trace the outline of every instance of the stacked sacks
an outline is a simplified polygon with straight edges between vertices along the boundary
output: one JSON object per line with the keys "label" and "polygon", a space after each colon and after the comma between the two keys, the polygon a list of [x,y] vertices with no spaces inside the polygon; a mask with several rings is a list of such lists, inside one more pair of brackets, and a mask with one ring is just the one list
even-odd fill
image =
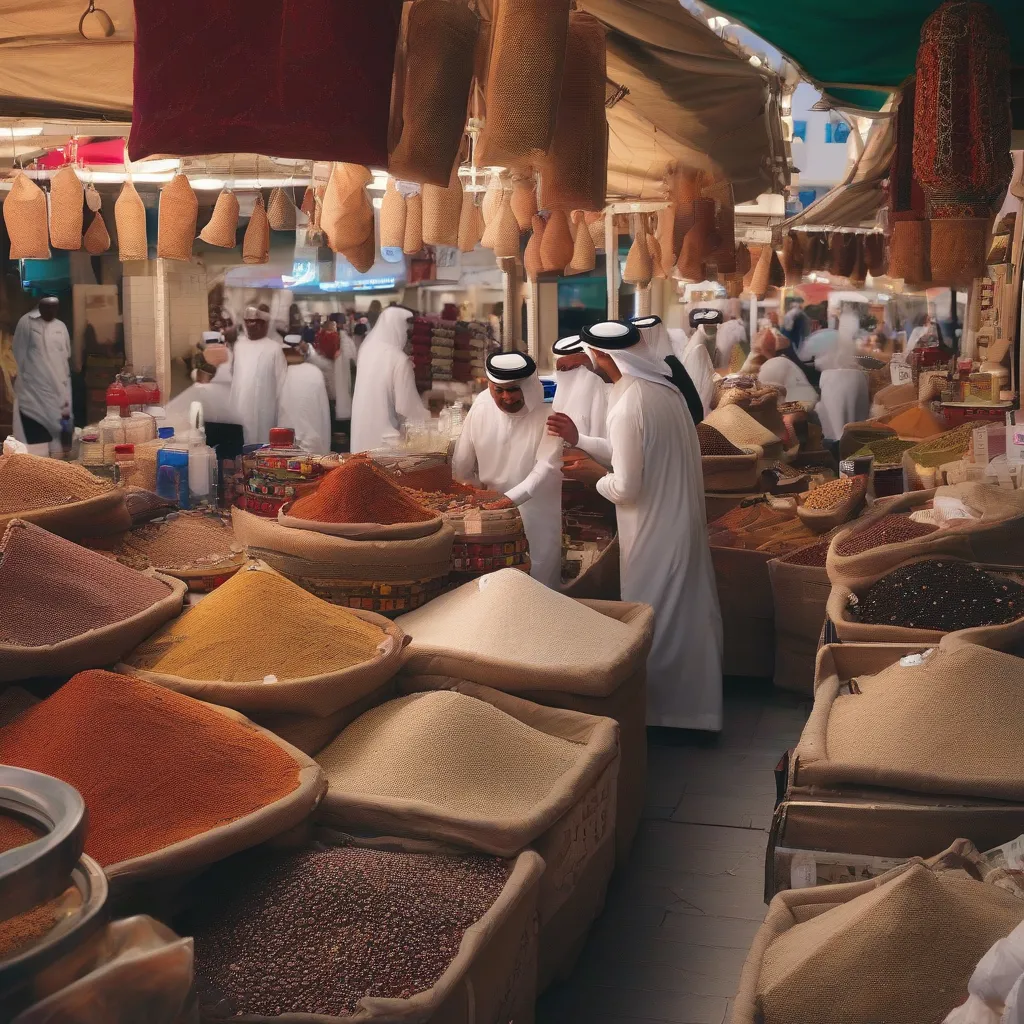
{"label": "stacked sacks", "polygon": [[700,443],[703,478],[706,491],[751,491],[756,484],[758,477],[758,463],[762,450],[758,447],[739,447],[730,441],[714,427],[702,422],[697,425],[698,439]]}
{"label": "stacked sacks", "polygon": [[484,362],[490,338],[487,327],[478,321],[460,322],[456,324],[454,347],[453,379],[458,382],[468,383],[476,378],[484,376],[485,366]]}
{"label": "stacked sacks", "polygon": [[431,336],[431,374],[433,381],[451,381],[453,377],[454,348],[456,332],[454,321],[447,321],[442,319],[437,321],[432,325]]}
{"label": "stacked sacks", "polygon": [[716,430],[734,445],[743,448],[756,446],[761,448],[764,458],[770,460],[780,458],[783,453],[783,443],[779,435],[758,420],[736,402],[731,401],[720,405],[707,416],[703,422]]}
{"label": "stacked sacks", "polygon": [[432,333],[436,318],[417,316],[411,320],[410,336],[411,356],[417,388],[422,392],[430,389],[432,382]]}

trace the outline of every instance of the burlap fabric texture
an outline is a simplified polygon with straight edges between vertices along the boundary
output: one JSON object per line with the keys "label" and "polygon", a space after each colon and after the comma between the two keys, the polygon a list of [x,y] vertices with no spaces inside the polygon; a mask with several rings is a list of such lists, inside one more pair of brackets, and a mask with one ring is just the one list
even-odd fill
{"label": "burlap fabric texture", "polygon": [[125,492],[121,489],[114,489],[93,497],[56,506],[17,511],[0,515],[0,530],[4,529],[11,520],[20,519],[34,524],[50,532],[74,541],[119,534],[131,528],[132,522],[125,503]]}
{"label": "burlap fabric texture", "polygon": [[271,190],[267,210],[267,215],[270,228],[277,231],[295,230],[296,224],[296,208],[291,197],[284,188],[278,187]]}
{"label": "burlap fabric texture", "polygon": [[532,228],[532,219],[538,212],[537,189],[537,180],[532,174],[527,176],[519,175],[513,175],[511,205],[521,232],[525,233]]}
{"label": "burlap fabric texture", "polygon": [[198,211],[198,200],[185,174],[177,174],[168,185],[161,190],[159,206],[157,252],[159,258],[187,261],[191,259],[192,248],[195,237]]}
{"label": "burlap fabric texture", "polygon": [[366,187],[372,179],[370,171],[362,165],[343,163],[334,163],[323,200],[321,216],[321,227],[333,252],[343,252],[363,244],[368,236],[373,233],[373,209]]}
{"label": "burlap fabric texture", "polygon": [[405,233],[406,203],[404,196],[397,190],[394,178],[389,177],[382,201],[380,216],[380,241],[381,247],[393,247],[402,248],[404,244]]}
{"label": "burlap fabric texture", "polygon": [[458,248],[463,252],[470,252],[480,243],[483,232],[483,221],[480,209],[475,202],[475,195],[467,190],[463,196],[460,216],[458,238]]}
{"label": "burlap fabric texture", "polygon": [[16,176],[3,202],[3,211],[5,226],[11,241],[9,254],[11,259],[50,259],[46,194],[23,172]]}
{"label": "burlap fabric texture", "polygon": [[73,166],[64,166],[52,178],[50,184],[50,240],[53,248],[76,251],[82,248],[84,188]]}
{"label": "burlap fabric texture", "polygon": [[556,209],[551,212],[545,225],[540,247],[540,256],[544,270],[561,274],[574,256],[574,243],[568,217],[564,210]]}
{"label": "burlap fabric texture", "polygon": [[[424,244],[457,247],[459,238],[459,228],[464,194],[457,167],[452,170],[450,182],[445,188],[434,184],[425,184],[422,191],[423,201],[423,212],[422,228]],[[450,0],[438,0],[443,3],[450,3]]]}
{"label": "burlap fabric texture", "polygon": [[120,261],[144,260],[148,258],[148,244],[146,228],[145,207],[132,181],[126,181],[115,203],[115,221]]}
{"label": "burlap fabric texture", "polygon": [[422,230],[423,218],[423,210],[422,193],[417,193],[406,198],[406,212],[403,242],[403,252],[407,255],[416,255],[423,247],[423,234]]}
{"label": "burlap fabric texture", "polygon": [[236,239],[239,216],[239,203],[233,192],[223,189],[216,201],[210,219],[199,234],[200,239],[208,244],[225,248],[233,248],[236,244]]}
{"label": "burlap fabric texture", "polygon": [[775,669],[774,680],[776,687],[809,695],[813,690],[818,641],[825,618],[827,601],[831,588],[825,567],[793,564],[783,559],[772,559],[768,564],[775,615]]}
{"label": "burlap fabric texture", "polygon": [[97,211],[93,214],[88,228],[83,235],[83,248],[92,255],[99,255],[109,250],[112,242],[101,212]]}
{"label": "burlap fabric texture", "polygon": [[[528,280],[535,281],[544,270],[541,252],[546,222],[540,214],[535,214],[532,219],[532,232],[525,247],[523,259],[525,272]],[[588,231],[578,232],[577,239],[581,233],[589,236]]]}
{"label": "burlap fabric texture", "polygon": [[242,248],[242,258],[244,264],[263,264],[269,262],[270,242],[270,227],[264,203],[262,191],[256,196],[253,208],[243,237]]}
{"label": "burlap fabric texture", "polygon": [[[577,226],[572,257],[565,270],[566,275],[573,275],[592,271],[596,265],[596,252],[592,236],[587,229],[582,212],[573,212],[573,218]],[[664,256],[659,249],[659,254],[662,258],[662,271],[663,275]]]}

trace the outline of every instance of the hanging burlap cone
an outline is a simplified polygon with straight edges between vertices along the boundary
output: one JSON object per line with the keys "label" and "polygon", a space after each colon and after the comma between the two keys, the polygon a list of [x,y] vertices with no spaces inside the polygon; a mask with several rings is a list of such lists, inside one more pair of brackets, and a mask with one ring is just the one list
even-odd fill
{"label": "hanging burlap cone", "polygon": [[210,245],[226,248],[233,248],[236,244],[239,215],[239,205],[236,195],[225,189],[219,194],[210,218],[199,235],[200,239]]}
{"label": "hanging burlap cone", "polygon": [[769,268],[769,286],[777,288],[784,287],[786,282],[785,272],[778,254],[773,245],[772,249]]}
{"label": "hanging burlap cone", "polygon": [[751,271],[753,262],[751,253],[747,246],[742,242],[737,244],[735,249],[736,265],[736,269],[735,273],[739,275],[742,281]]}
{"label": "hanging burlap cone", "polygon": [[271,190],[267,213],[268,221],[271,229],[281,231],[294,230],[296,226],[296,209],[290,197],[283,188],[277,187]]}
{"label": "hanging burlap cone", "polygon": [[658,225],[657,232],[661,256],[663,273],[665,277],[671,277],[676,264],[674,241],[674,233],[675,211],[674,206],[670,205],[658,211],[657,216]]}
{"label": "hanging burlap cone", "polygon": [[479,165],[508,167],[546,153],[551,145],[555,127],[565,60],[571,0],[499,0],[493,11],[490,52],[485,92],[486,121],[479,139],[476,156]]}
{"label": "hanging burlap cone", "polygon": [[383,198],[380,213],[380,241],[381,247],[404,247],[406,215],[406,198],[398,191],[394,178],[389,177]]}
{"label": "hanging burlap cone", "polygon": [[833,231],[829,240],[830,262],[828,271],[833,275],[848,278],[853,271],[856,259],[856,235],[847,232]]}
{"label": "hanging burlap cone", "polygon": [[95,214],[100,211],[102,207],[102,198],[94,185],[91,183],[86,187],[85,194],[85,201],[87,209]]}
{"label": "hanging burlap cone", "polygon": [[320,225],[326,236],[328,244],[333,251],[342,252],[347,248],[361,246],[373,227],[373,208],[366,187],[372,179],[372,174],[365,166],[347,163],[334,163],[324,196],[320,219]]}
{"label": "hanging burlap cone", "polygon": [[119,254],[119,258],[122,262],[126,261],[143,260],[148,258],[148,246],[145,207],[132,181],[125,181],[114,207]]}
{"label": "hanging burlap cone", "polygon": [[405,230],[403,244],[403,252],[408,255],[413,255],[423,249],[423,242],[422,221],[423,217],[422,194],[417,194],[406,197],[406,207]]}
{"label": "hanging burlap cone", "polygon": [[703,191],[704,197],[713,200],[715,204],[714,233],[720,241],[708,255],[705,262],[714,265],[719,279],[736,272],[735,255],[735,215],[733,189],[731,183],[722,181],[704,187]]}
{"label": "hanging burlap cone", "polygon": [[855,252],[854,265],[849,276],[851,283],[858,287],[862,286],[865,282],[868,270],[867,263],[867,256],[864,243],[865,241],[865,235],[859,233],[855,235]]}
{"label": "hanging burlap cone", "polygon": [[372,227],[369,236],[359,245],[346,250],[342,254],[355,269],[358,273],[363,274],[367,273],[375,263],[376,255],[375,236]]}
{"label": "hanging burlap cone", "polygon": [[791,231],[786,236],[783,242],[782,263],[785,275],[785,285],[790,286],[796,286],[801,283],[804,271],[804,257],[803,240],[800,233]]}
{"label": "hanging burlap cone", "polygon": [[270,228],[261,191],[256,198],[251,216],[243,237],[242,250],[243,262],[247,264],[264,264],[269,262],[270,238]]}
{"label": "hanging burlap cone", "polygon": [[566,275],[573,275],[592,271],[596,264],[596,254],[592,237],[586,225],[586,215],[581,211],[577,211],[572,215],[577,227],[572,258],[565,270]]}
{"label": "hanging burlap cone", "polygon": [[315,193],[312,186],[307,186],[304,192],[300,208],[302,213],[311,221],[313,217],[315,208]]}
{"label": "hanging burlap cone", "polygon": [[665,279],[667,276],[663,267],[663,262],[660,244],[656,235],[648,232],[646,236],[647,246],[651,256],[653,273],[653,279]]}
{"label": "hanging burlap cone", "polygon": [[432,245],[457,246],[463,199],[463,187],[456,167],[451,173],[449,187],[443,188],[428,183],[423,186],[422,224],[423,240],[425,244]]}
{"label": "hanging burlap cone", "polygon": [[494,249],[494,234],[497,229],[498,219],[500,213],[504,195],[504,187],[500,177],[495,174],[492,175],[485,193],[482,205],[482,215],[484,227],[480,244],[486,248]]}
{"label": "hanging burlap cone", "polygon": [[82,248],[83,210],[84,188],[73,166],[65,166],[55,173],[50,184],[50,240],[53,248],[74,251]]}
{"label": "hanging burlap cone", "polygon": [[159,203],[157,253],[158,258],[186,261],[190,260],[196,232],[198,201],[186,175],[177,173],[170,183],[161,190]]}
{"label": "hanging burlap cone", "polygon": [[591,237],[595,251],[605,251],[605,215],[602,213],[590,212],[586,212],[584,216],[584,223]]}
{"label": "hanging burlap cone", "polygon": [[930,245],[928,221],[907,219],[893,222],[889,246],[888,273],[891,278],[901,279],[909,286],[925,285],[931,281],[929,259]]}
{"label": "hanging burlap cone", "polygon": [[10,259],[50,259],[48,235],[46,195],[24,172],[20,172],[15,178],[3,204],[4,221],[11,241]]}
{"label": "hanging burlap cone", "polygon": [[483,223],[480,208],[476,205],[474,192],[464,191],[459,223],[458,246],[461,252],[471,252],[480,242],[483,231]]}
{"label": "hanging burlap cone", "polygon": [[740,298],[743,292],[743,276],[738,273],[733,273],[722,277],[722,282],[725,288],[727,298]]}
{"label": "hanging burlap cone", "polygon": [[875,278],[887,275],[887,254],[884,234],[880,232],[873,232],[864,237],[865,253],[868,271]]}
{"label": "hanging burlap cone", "polygon": [[[538,213],[532,217],[532,234],[526,245],[524,255],[524,266],[528,280],[534,281],[543,271],[543,264],[541,254],[541,248],[545,227],[545,221]],[[581,234],[588,234],[582,230]]]}
{"label": "hanging burlap cone", "polygon": [[628,253],[623,273],[623,282],[643,287],[649,285],[652,278],[653,270],[651,256],[646,243],[646,235],[642,232],[638,232],[634,238]]}
{"label": "hanging burlap cone", "polygon": [[503,192],[503,201],[496,219],[496,224],[493,236],[493,249],[496,259],[509,258],[518,258],[520,251],[520,236],[518,223],[511,207],[511,191]]}
{"label": "hanging burlap cone", "polygon": [[683,239],[678,262],[678,269],[684,281],[699,282],[706,278],[705,259],[716,248],[717,240],[714,230],[715,204],[713,200],[705,199],[696,199],[692,204],[694,219],[693,225],[686,233]]}
{"label": "hanging burlap cone", "polygon": [[677,266],[685,236],[695,222],[694,201],[700,197],[703,174],[697,170],[672,163],[666,171],[665,180],[670,206],[674,213],[673,240],[673,267]]}
{"label": "hanging burlap cone", "polygon": [[759,299],[763,299],[769,287],[771,267],[775,249],[770,245],[763,245],[759,250],[757,262],[753,266],[749,277],[744,279],[745,290],[751,292]]}
{"label": "hanging burlap cone", "polygon": [[551,212],[546,224],[540,250],[543,269],[547,272],[562,272],[572,259],[574,251],[574,245],[571,229],[567,215],[564,210],[556,210]]}
{"label": "hanging burlap cone", "polygon": [[99,255],[108,251],[111,245],[111,240],[101,213],[96,211],[89,226],[83,237],[83,245],[86,251],[92,255]]}
{"label": "hanging burlap cone", "polygon": [[512,208],[522,234],[530,230],[534,215],[538,212],[536,184],[536,179],[532,177],[521,177],[513,176],[513,189],[511,202]]}

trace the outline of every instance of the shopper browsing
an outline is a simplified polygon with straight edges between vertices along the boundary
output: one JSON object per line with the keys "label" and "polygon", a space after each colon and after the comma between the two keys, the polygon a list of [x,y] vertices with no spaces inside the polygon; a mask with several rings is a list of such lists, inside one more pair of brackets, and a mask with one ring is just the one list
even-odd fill
{"label": "shopper browsing", "polygon": [[323,373],[317,366],[307,361],[308,348],[298,333],[284,337],[284,354],[287,365],[285,380],[281,391],[276,425],[293,428],[296,444],[314,454],[325,455],[331,451],[331,419],[329,399]]}

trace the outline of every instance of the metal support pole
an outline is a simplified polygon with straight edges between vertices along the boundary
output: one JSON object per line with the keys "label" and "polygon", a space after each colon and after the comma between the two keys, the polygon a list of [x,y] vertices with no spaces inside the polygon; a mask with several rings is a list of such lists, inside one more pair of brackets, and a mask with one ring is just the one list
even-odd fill
{"label": "metal support pole", "polygon": [[617,319],[619,310],[618,294],[619,284],[618,245],[618,236],[615,227],[615,215],[609,208],[605,214],[605,238],[607,301],[607,318],[611,320]]}

